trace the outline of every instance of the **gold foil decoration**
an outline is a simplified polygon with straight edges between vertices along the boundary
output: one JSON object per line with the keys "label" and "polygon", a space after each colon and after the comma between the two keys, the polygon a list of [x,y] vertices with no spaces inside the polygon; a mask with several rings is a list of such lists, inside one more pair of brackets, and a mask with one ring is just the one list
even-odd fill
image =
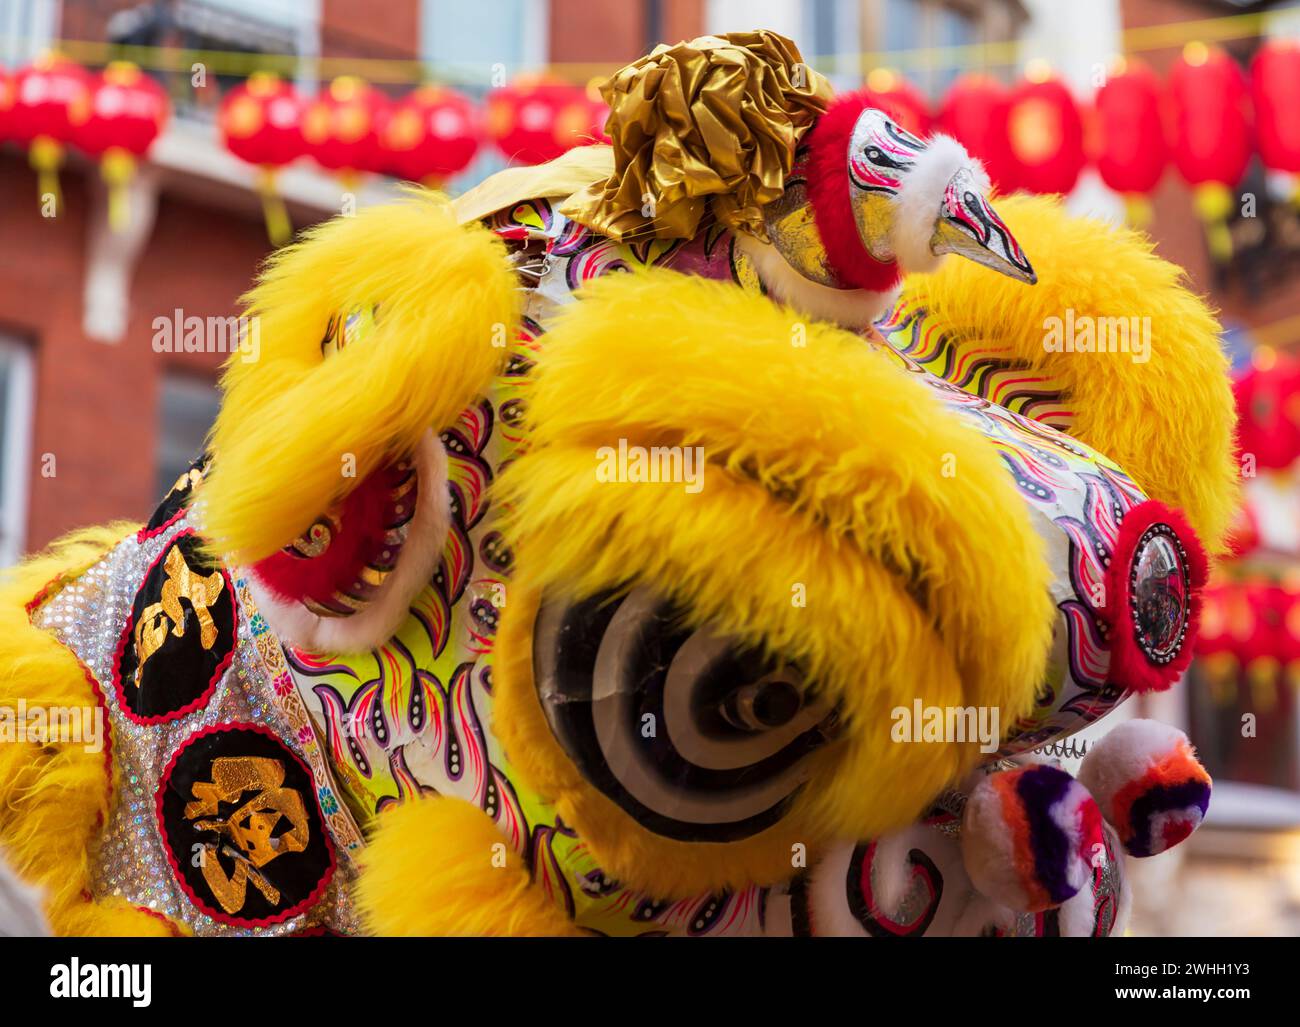
{"label": "gold foil decoration", "polygon": [[[233,872],[228,876],[217,858],[218,846],[207,844],[202,855],[202,874],[214,897],[227,913],[236,914],[246,903],[247,885],[250,881],[271,905],[279,901],[280,893],[259,870],[282,855],[304,851],[311,837],[306,805],[296,789],[283,787],[285,772],[282,762],[268,757],[217,757],[211,767],[212,781],[194,783],[190,791],[195,800],[185,806],[184,819],[196,820],[195,829],[215,832],[223,839],[219,851],[235,860]],[[221,803],[237,802],[248,791],[257,793],[225,818],[216,817]],[[282,818],[288,820],[290,829],[277,837],[272,834]]]}
{"label": "gold foil decoration", "polygon": [[305,558],[316,558],[323,555],[332,543],[334,534],[338,531],[338,524],[334,517],[328,514],[316,520],[306,532],[297,538],[286,548],[286,552]]}
{"label": "gold foil decoration", "polygon": [[615,74],[600,90],[611,110],[605,129],[613,144],[614,174],[568,197],[560,212],[615,240],[651,235],[661,239],[693,238],[708,210],[726,227],[768,240],[762,208],[781,196],[794,162],[797,142],[825,109],[833,93],[826,79],[806,65],[793,41],[772,32],[760,31],[703,37],[674,45],[663,45]]}
{"label": "gold foil decoration", "polygon": [[183,637],[186,621],[184,610],[179,601],[183,598],[189,601],[199,625],[202,649],[209,650],[215,644],[218,631],[209,609],[217,602],[224,588],[224,578],[218,570],[206,576],[197,574],[189,567],[179,546],[171,546],[164,561],[166,576],[161,591],[161,600],[145,608],[132,633],[138,661],[134,676],[135,684],[139,687],[145,664],[163,645],[169,632],[177,638]]}
{"label": "gold foil decoration", "polygon": [[601,143],[573,148],[554,160],[542,165],[508,168],[494,174],[452,201],[453,209],[460,224],[480,220],[530,199],[564,199],[594,184],[602,184],[615,172],[612,148]]}
{"label": "gold foil decoration", "polygon": [[830,260],[815,224],[805,184],[802,180],[793,180],[780,198],[767,206],[764,211],[765,223],[771,243],[786,261],[803,277],[822,285],[833,288],[843,288],[842,284],[832,270]]}

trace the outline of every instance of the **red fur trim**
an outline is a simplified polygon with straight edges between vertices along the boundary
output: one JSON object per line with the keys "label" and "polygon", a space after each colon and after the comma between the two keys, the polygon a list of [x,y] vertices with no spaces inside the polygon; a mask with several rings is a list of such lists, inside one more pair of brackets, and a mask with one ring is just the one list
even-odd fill
{"label": "red fur trim", "polygon": [[837,98],[817,121],[808,136],[809,156],[806,173],[808,194],[815,224],[836,276],[847,287],[883,293],[894,287],[901,277],[896,262],[881,262],[870,255],[863,245],[851,207],[848,171],[848,150],[854,125],[862,111],[872,107],[887,109],[886,102],[866,89]]}
{"label": "red fur trim", "polygon": [[[1106,581],[1106,604],[1101,613],[1110,630],[1110,665],[1108,680],[1114,686],[1139,692],[1164,690],[1170,687],[1187,668],[1191,660],[1199,627],[1202,591],[1208,575],[1208,560],[1204,549],[1194,531],[1181,513],[1155,500],[1149,500],[1128,511],[1123,517]],[[1130,574],[1136,549],[1144,532],[1154,524],[1165,524],[1172,528],[1183,547],[1189,584],[1186,634],[1178,654],[1168,664],[1157,664],[1148,658],[1138,643],[1130,605],[1131,593]]]}
{"label": "red fur trim", "polygon": [[[385,549],[392,550],[389,566],[396,561],[396,547],[386,545],[385,536],[395,517],[390,491],[408,472],[399,472],[393,464],[371,472],[344,499],[337,518],[338,528],[325,551],[318,556],[309,558],[282,550],[257,563],[252,569],[261,583],[279,600],[292,603],[306,600],[327,603],[338,593],[351,589],[366,566],[378,560]],[[417,493],[413,489],[401,498],[407,519],[413,513]]]}

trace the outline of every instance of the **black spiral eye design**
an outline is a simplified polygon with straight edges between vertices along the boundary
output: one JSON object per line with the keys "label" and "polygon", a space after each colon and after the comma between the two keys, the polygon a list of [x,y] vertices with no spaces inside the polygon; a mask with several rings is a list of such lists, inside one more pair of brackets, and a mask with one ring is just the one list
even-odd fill
{"label": "black spiral eye design", "polygon": [[808,757],[826,741],[835,715],[811,694],[797,667],[770,659],[706,630],[686,630],[675,607],[641,588],[620,597],[600,596],[579,602],[543,601],[534,626],[533,659],[536,688],[552,732],[585,779],[651,831],[677,840],[721,842],[744,839],[779,821],[808,776]]}

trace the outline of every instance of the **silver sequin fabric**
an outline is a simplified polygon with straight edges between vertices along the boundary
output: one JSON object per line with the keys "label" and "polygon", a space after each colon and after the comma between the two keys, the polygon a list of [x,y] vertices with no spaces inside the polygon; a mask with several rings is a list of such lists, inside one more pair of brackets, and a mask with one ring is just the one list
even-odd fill
{"label": "silver sequin fabric", "polygon": [[[335,838],[335,869],[331,883],[312,907],[280,923],[262,927],[240,927],[220,922],[200,910],[185,894],[168,860],[157,818],[157,792],[162,775],[176,751],[195,733],[216,724],[238,722],[260,725],[272,731],[298,757],[310,763],[305,749],[316,744],[309,728],[295,727],[277,701],[273,681],[256,642],[261,618],[248,604],[247,589],[235,587],[238,606],[236,653],[208,701],[200,709],[161,724],[143,725],[132,722],[120,710],[114,682],[116,649],[138,589],[148,569],[176,535],[193,528],[186,516],[142,543],[131,535],[79,578],[63,588],[33,613],[33,623],[51,633],[76,654],[98,683],[106,718],[115,773],[113,803],[93,860],[92,892],[95,899],[114,896],[187,925],[197,935],[286,935],[323,929],[343,934],[356,933],[358,927],[348,894],[356,873],[350,850],[354,840]],[[330,799],[328,785],[318,786],[316,800]]]}

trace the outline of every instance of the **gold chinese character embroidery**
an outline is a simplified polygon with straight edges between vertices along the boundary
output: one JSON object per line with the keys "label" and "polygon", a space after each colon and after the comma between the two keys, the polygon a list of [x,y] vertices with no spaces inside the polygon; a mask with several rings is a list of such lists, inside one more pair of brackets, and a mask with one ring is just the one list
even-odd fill
{"label": "gold chinese character embroidery", "polygon": [[134,641],[138,662],[134,677],[136,688],[140,685],[145,664],[162,646],[169,632],[177,638],[183,637],[186,625],[185,613],[180,601],[182,597],[189,601],[199,625],[201,646],[207,651],[215,644],[218,631],[209,608],[215,604],[224,589],[224,578],[218,570],[208,575],[197,574],[189,567],[179,546],[173,546],[168,552],[164,562],[166,577],[161,590],[161,601],[146,607],[134,629]]}
{"label": "gold chinese character embroidery", "polygon": [[[272,906],[280,901],[280,893],[259,870],[283,854],[303,852],[311,838],[306,804],[296,788],[283,787],[285,768],[278,759],[251,757],[217,757],[211,767],[212,781],[194,783],[191,790],[194,800],[184,807],[185,820],[196,820],[195,829],[216,832],[222,841],[204,845],[201,862],[203,876],[215,898],[227,913],[236,914],[245,905],[247,885],[250,881]],[[249,790],[257,793],[225,818],[217,816],[220,804],[238,801]],[[228,876],[217,858],[219,853],[233,859],[234,870]],[[278,836],[273,834],[282,818],[288,821],[289,829]]]}

